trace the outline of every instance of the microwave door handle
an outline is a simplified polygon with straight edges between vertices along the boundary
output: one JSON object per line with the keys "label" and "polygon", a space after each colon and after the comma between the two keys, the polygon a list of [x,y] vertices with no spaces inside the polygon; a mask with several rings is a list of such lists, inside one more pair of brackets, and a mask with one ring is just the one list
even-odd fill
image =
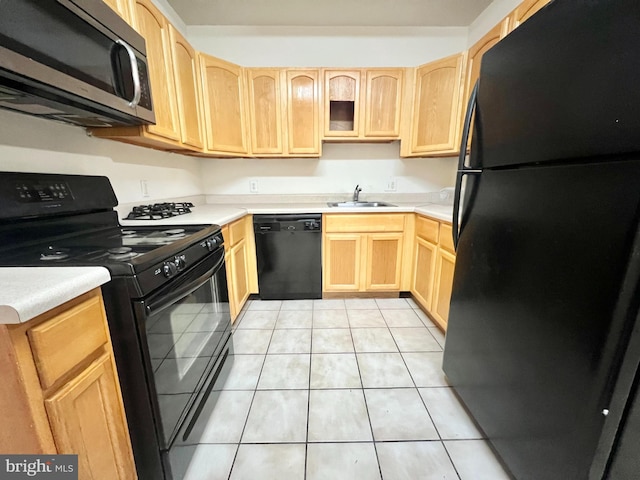
{"label": "microwave door handle", "polygon": [[116,43],[124,48],[127,53],[129,57],[131,67],[133,83],[134,87],[134,95],[133,99],[128,103],[129,107],[136,107],[140,101],[141,97],[141,86],[140,81],[139,70],[135,53],[131,46],[130,46],[124,41],[120,39],[116,39]]}
{"label": "microwave door handle", "polygon": [[472,169],[465,167],[465,160],[468,141],[473,115],[476,107],[479,81],[476,81],[469,100],[465,117],[459,156],[454,197],[452,233],[453,237],[454,249],[457,250],[460,234],[460,215],[462,180],[465,175],[472,174],[479,174],[483,171],[479,169]]}

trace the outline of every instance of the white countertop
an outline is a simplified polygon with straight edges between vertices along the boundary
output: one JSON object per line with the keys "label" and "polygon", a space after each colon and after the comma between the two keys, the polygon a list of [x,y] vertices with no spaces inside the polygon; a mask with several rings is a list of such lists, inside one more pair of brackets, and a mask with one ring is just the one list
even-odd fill
{"label": "white countertop", "polygon": [[157,221],[141,220],[120,220],[123,226],[162,224],[163,225],[177,225],[212,224],[225,225],[248,214],[324,213],[410,213],[414,212],[448,222],[452,221],[452,205],[430,204],[417,205],[413,203],[395,203],[395,207],[359,207],[355,208],[335,207],[330,207],[325,203],[284,203],[236,204],[206,204],[193,207],[191,213]]}
{"label": "white countertop", "polygon": [[26,322],[109,281],[111,277],[107,269],[102,267],[8,267],[0,269],[0,324],[13,324]]}

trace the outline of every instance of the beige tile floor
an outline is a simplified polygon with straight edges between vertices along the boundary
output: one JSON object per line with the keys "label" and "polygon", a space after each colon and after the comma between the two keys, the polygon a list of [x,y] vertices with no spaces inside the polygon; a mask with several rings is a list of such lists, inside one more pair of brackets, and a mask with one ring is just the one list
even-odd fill
{"label": "beige tile floor", "polygon": [[448,385],[441,368],[444,336],[410,299],[349,299],[345,300],[249,301],[235,325],[233,336],[235,353],[227,381],[215,394],[219,396],[200,445],[173,448],[176,478],[187,480],[416,480],[421,479],[500,480],[509,478]]}

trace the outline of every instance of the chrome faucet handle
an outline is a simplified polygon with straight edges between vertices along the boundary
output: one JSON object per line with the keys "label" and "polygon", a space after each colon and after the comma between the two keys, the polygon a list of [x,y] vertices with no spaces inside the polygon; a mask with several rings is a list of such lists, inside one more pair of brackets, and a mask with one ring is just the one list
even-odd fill
{"label": "chrome faucet handle", "polygon": [[359,183],[355,188],[354,190],[353,197],[353,201],[356,202],[357,202],[359,198],[359,193],[363,190],[359,187]]}

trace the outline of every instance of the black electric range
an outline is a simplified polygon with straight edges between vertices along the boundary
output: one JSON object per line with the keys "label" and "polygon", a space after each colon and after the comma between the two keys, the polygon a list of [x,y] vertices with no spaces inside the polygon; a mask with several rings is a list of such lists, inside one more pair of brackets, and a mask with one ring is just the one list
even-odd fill
{"label": "black electric range", "polygon": [[229,367],[232,357],[231,329],[223,243],[220,226],[214,225],[167,225],[120,226],[116,210],[117,199],[107,177],[0,172],[0,266],[100,266],[109,269],[111,281],[102,286],[102,290],[139,480],[172,479],[172,447],[197,443],[206,421],[201,412],[211,410],[215,397],[210,395],[214,385],[224,381],[223,364]]}

